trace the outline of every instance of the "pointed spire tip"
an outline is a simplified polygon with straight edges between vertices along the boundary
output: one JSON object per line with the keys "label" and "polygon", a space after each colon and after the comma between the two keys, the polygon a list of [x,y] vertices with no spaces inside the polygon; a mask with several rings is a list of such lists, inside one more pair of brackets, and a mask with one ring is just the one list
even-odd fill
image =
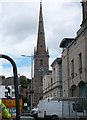
{"label": "pointed spire tip", "polygon": [[42,3],[42,0],[40,0],[40,3]]}

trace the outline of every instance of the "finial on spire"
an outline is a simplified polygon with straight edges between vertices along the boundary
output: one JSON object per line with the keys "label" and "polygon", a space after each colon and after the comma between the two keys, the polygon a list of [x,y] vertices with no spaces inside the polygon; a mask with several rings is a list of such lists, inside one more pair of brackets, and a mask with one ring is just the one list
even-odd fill
{"label": "finial on spire", "polygon": [[40,4],[42,4],[42,0],[40,0]]}

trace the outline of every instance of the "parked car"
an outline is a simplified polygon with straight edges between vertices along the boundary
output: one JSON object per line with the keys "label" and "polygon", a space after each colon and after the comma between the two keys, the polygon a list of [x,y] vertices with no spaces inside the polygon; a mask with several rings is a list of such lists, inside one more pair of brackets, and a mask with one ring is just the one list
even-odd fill
{"label": "parked car", "polygon": [[35,118],[36,119],[37,119],[38,107],[36,107],[32,109],[31,112],[31,116]]}

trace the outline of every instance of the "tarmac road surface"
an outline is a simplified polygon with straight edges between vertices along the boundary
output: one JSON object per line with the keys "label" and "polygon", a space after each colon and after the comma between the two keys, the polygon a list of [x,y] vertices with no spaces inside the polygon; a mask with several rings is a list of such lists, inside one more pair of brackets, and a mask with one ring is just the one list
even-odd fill
{"label": "tarmac road surface", "polygon": [[28,116],[21,116],[21,119],[19,120],[36,120],[32,117]]}

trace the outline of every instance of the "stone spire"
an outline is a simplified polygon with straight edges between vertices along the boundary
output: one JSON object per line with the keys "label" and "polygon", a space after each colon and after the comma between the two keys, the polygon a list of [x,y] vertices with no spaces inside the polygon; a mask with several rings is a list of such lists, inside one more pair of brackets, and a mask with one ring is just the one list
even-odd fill
{"label": "stone spire", "polygon": [[46,48],[45,39],[44,26],[43,20],[42,7],[42,2],[40,2],[40,7],[39,20],[38,31],[37,44],[37,53],[44,53],[42,52],[46,53]]}

